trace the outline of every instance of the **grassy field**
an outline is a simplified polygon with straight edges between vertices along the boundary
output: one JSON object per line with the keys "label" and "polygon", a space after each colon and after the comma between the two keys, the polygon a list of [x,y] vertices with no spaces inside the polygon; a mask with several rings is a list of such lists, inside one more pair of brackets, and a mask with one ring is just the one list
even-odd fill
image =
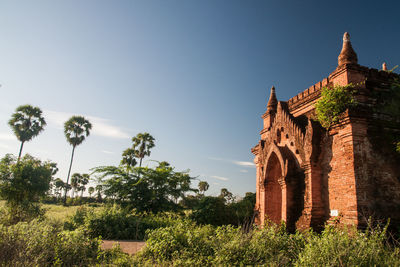
{"label": "grassy field", "polygon": [[[48,219],[55,220],[63,222],[64,221],[69,217],[73,215],[80,206],[64,206],[61,204],[42,204],[42,206],[40,206],[46,210],[45,214]],[[5,201],[1,199],[0,204],[0,208],[4,207],[5,205]],[[95,209],[99,209],[101,207],[95,207]],[[84,205],[82,206],[86,206],[88,205]]]}

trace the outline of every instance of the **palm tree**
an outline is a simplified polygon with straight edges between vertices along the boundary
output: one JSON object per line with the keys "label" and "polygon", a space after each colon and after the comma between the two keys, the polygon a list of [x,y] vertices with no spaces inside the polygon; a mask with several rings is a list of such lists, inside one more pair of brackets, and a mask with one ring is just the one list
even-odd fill
{"label": "palm tree", "polygon": [[86,186],[88,183],[90,179],[90,175],[88,174],[82,174],[81,176],[80,183],[81,197],[83,196],[83,192],[86,190]]}
{"label": "palm tree", "polygon": [[122,159],[120,164],[124,166],[126,166],[126,171],[128,175],[129,173],[129,172],[137,163],[136,158],[135,160],[136,153],[135,155],[135,150],[131,148],[127,148],[129,149],[124,150],[122,154]]}
{"label": "palm tree", "polygon": [[[66,184],[68,184],[74,155],[74,153],[76,146],[80,145],[90,133],[90,131],[92,127],[91,123],[83,117],[81,116],[72,116],[69,120],[65,122],[64,127],[64,133],[68,142],[72,145],[73,149],[72,150],[71,159]],[[66,204],[66,202],[67,190],[65,193],[64,200],[64,204]]]}
{"label": "palm tree", "polygon": [[74,173],[73,175],[72,173],[71,180],[71,184],[73,191],[71,197],[73,198],[80,185],[81,175],[78,173]]}
{"label": "palm tree", "polygon": [[[146,156],[150,156],[150,149],[154,147],[155,146],[154,141],[155,140],[149,133],[145,132],[146,133],[141,133],[137,134],[137,136],[132,138],[133,145],[132,146],[133,151],[134,149],[135,157],[140,159],[139,166],[140,167],[141,167],[143,158]],[[140,176],[140,171],[139,173],[139,178]]]}
{"label": "palm tree", "polygon": [[91,199],[91,196],[94,192],[95,191],[94,186],[93,188],[92,186],[88,188],[88,192],[90,196]]}
{"label": "palm tree", "polygon": [[24,105],[17,107],[16,111],[12,115],[12,116],[8,123],[12,129],[18,140],[21,141],[21,144],[19,152],[18,161],[19,162],[22,152],[23,146],[26,141],[30,141],[33,137],[37,136],[44,128],[46,124],[45,120],[42,116],[42,112],[40,108],[29,105]]}

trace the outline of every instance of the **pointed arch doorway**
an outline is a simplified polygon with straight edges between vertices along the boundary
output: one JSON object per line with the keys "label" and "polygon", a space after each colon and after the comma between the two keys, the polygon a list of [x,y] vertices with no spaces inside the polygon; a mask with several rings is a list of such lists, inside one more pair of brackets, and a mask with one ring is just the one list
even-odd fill
{"label": "pointed arch doorway", "polygon": [[268,219],[275,223],[279,224],[285,218],[282,218],[282,188],[280,183],[282,179],[282,167],[277,155],[273,152],[270,156],[267,163],[265,177],[264,181],[265,191],[265,213]]}

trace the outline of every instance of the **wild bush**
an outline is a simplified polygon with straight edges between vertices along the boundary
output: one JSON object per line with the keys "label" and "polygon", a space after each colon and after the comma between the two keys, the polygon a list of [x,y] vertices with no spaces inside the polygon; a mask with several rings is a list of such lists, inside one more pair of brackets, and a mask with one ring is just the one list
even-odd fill
{"label": "wild bush", "polygon": [[163,228],[159,228],[151,231],[149,229],[148,238],[146,242],[146,247],[137,253],[136,261],[138,264],[149,263],[156,263],[162,265],[186,266],[190,265],[194,265],[198,266],[203,265],[209,265],[213,262],[215,246],[213,238],[215,232],[215,228],[209,225],[203,226],[197,226],[189,220],[182,220],[173,226]]}
{"label": "wild bush", "polygon": [[303,251],[299,254],[299,258],[295,265],[298,266],[400,266],[400,252],[399,248],[393,248],[387,243],[386,228],[382,229],[378,228],[364,232],[355,229],[337,228],[328,226],[320,235],[310,235],[307,239],[307,243]]}
{"label": "wild bush", "polygon": [[167,213],[154,214],[148,213],[136,213],[120,207],[118,205],[114,205],[96,211],[92,209],[84,207],[78,208],[76,212],[64,225],[65,229],[73,230],[79,227],[84,227],[89,235],[94,238],[100,236],[104,239],[142,240],[144,240],[146,236],[146,230],[169,226],[170,225],[174,225],[180,218],[179,214]]}
{"label": "wild bush", "polygon": [[73,231],[62,231],[62,226],[51,224],[46,221],[41,221],[33,220],[30,222],[21,222],[11,226],[0,225],[0,265],[11,266],[85,266],[108,263],[112,264],[116,262],[129,262],[130,258],[117,249],[112,251],[101,251],[100,246],[101,240],[96,238],[90,238],[81,227]]}
{"label": "wild bush", "polygon": [[49,162],[44,162],[27,154],[22,158],[18,160],[10,154],[8,154],[0,160],[0,197],[6,200],[6,204],[8,211],[9,223],[12,224],[21,221],[29,221],[36,217],[42,216],[44,212],[40,207],[38,203],[40,198],[44,196],[49,189],[50,182],[52,177],[57,171],[56,164]]}
{"label": "wild bush", "polygon": [[272,224],[260,229],[256,228],[249,232],[244,232],[242,228],[230,225],[218,227],[207,225],[199,226],[189,220],[184,220],[173,226],[149,231],[146,247],[135,255],[135,263],[140,264],[174,266],[226,266],[230,265],[237,266],[253,265],[278,266],[400,266],[400,249],[393,247],[387,243],[386,230],[377,228],[365,232],[354,229],[328,227],[320,234],[309,231],[290,234],[285,229],[285,225],[277,226]]}
{"label": "wild bush", "polygon": [[173,226],[149,231],[146,243],[146,247],[135,256],[136,263],[150,263],[164,265],[189,266],[212,265],[218,266],[223,265],[290,265],[297,260],[297,256],[304,246],[304,237],[300,234],[291,235],[282,228],[280,229],[276,226],[270,226],[247,233],[243,231],[241,227],[236,227],[231,225],[218,227],[213,227],[209,225],[199,226],[187,220],[184,220]]}

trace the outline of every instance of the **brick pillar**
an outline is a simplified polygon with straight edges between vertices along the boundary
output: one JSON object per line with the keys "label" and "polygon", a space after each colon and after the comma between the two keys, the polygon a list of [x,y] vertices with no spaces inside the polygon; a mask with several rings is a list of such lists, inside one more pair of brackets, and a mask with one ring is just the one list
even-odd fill
{"label": "brick pillar", "polygon": [[304,209],[302,215],[296,224],[296,228],[303,229],[310,227],[320,227],[323,223],[325,215],[324,210],[322,198],[321,177],[321,172],[319,168],[314,166],[309,162],[302,165],[302,169],[304,170],[305,180],[304,205]]}
{"label": "brick pillar", "polygon": [[287,188],[286,184],[285,179],[286,178],[282,177],[278,179],[278,183],[280,184],[282,192],[282,200],[281,205],[282,203],[281,214],[281,220],[285,222],[287,222]]}

